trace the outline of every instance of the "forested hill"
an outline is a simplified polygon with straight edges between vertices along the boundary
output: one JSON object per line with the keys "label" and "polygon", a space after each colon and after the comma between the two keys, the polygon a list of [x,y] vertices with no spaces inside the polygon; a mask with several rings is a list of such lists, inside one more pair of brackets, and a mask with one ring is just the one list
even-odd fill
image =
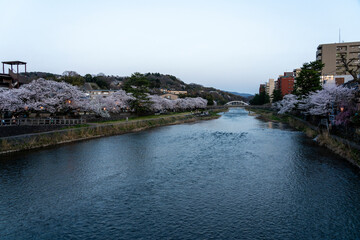
{"label": "forested hill", "polygon": [[187,96],[194,97],[202,97],[210,101],[215,101],[221,105],[234,100],[246,100],[243,97],[217,89],[210,87],[205,87],[201,85],[193,83],[187,84],[181,80],[172,75],[156,73],[148,73],[143,76],[150,82],[150,86],[157,94],[156,90],[159,89],[186,91],[188,92]]}
{"label": "forested hill", "polygon": [[132,85],[137,86],[146,87],[151,94],[161,94],[160,89],[180,91],[187,91],[189,97],[202,97],[206,99],[210,102],[215,101],[221,105],[234,100],[238,100],[247,101],[244,97],[210,87],[205,87],[201,85],[193,83],[187,84],[173,75],[156,73],[148,73],[144,74],[136,73],[129,77],[115,76],[108,76],[102,73],[95,75],[87,74],[83,76],[73,71],[65,71],[62,75],[40,72],[30,72],[26,74],[30,79],[42,78],[59,81],[64,81],[80,87],[84,86],[85,82],[95,83],[102,89],[124,89],[128,86]]}

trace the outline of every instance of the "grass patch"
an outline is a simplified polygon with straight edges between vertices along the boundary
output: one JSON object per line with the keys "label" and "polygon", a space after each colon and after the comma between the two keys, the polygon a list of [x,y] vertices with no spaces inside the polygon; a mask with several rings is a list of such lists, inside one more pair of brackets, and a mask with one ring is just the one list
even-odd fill
{"label": "grass patch", "polygon": [[[146,116],[132,117],[128,118],[128,121],[144,120],[151,119],[163,118],[164,117],[175,116],[182,115],[191,114],[191,112],[179,112],[175,113],[159,115],[150,115]],[[102,124],[105,123],[113,123],[126,122],[126,119],[122,119],[120,120],[105,120],[93,122],[94,123]]]}

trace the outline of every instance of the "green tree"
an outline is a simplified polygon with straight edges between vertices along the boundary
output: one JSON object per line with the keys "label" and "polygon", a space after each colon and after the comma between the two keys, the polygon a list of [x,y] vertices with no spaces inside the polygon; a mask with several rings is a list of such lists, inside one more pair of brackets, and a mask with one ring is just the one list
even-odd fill
{"label": "green tree", "polygon": [[85,82],[93,82],[93,78],[91,74],[86,74],[84,77]]}
{"label": "green tree", "polygon": [[295,78],[296,82],[295,84],[293,93],[298,96],[305,96],[312,92],[323,89],[322,88],[320,80],[321,72],[322,68],[323,70],[324,65],[321,61],[315,61],[308,63],[304,63],[302,67],[298,77]]}
{"label": "green tree", "polygon": [[214,104],[214,99],[212,95],[208,94],[210,95],[208,95],[204,98],[208,101],[207,105],[209,106],[213,106],[215,103]]}
{"label": "green tree", "polygon": [[[137,72],[133,74],[132,75],[130,78],[127,78],[124,84],[123,89],[127,92],[148,92],[148,87],[150,86],[150,82],[146,77],[146,76],[140,73]],[[135,90],[136,89],[138,90]]]}
{"label": "green tree", "polygon": [[85,81],[83,77],[79,75],[75,76],[62,76],[61,80],[66,82],[75,86],[83,86],[85,82]]}
{"label": "green tree", "polygon": [[274,90],[272,96],[272,102],[274,102],[281,101],[283,99],[282,94],[280,90]]}
{"label": "green tree", "polygon": [[134,109],[137,114],[143,115],[149,113],[150,111],[149,107],[151,103],[147,94],[149,92],[148,87],[150,86],[150,82],[146,77],[146,76],[140,73],[134,73],[131,77],[127,79],[122,89],[131,94],[137,99],[131,101],[130,105],[132,109]]}
{"label": "green tree", "polygon": [[102,89],[108,89],[109,87],[108,83],[106,81],[99,77],[96,77],[96,79],[95,83]]}
{"label": "green tree", "polygon": [[264,91],[259,94],[255,94],[254,98],[250,100],[250,104],[253,105],[262,105],[270,102],[270,98],[268,94]]}

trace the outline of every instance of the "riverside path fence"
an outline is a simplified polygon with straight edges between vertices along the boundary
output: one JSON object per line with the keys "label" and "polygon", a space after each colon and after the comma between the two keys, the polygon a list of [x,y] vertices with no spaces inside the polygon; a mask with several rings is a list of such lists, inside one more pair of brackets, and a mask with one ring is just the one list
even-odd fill
{"label": "riverside path fence", "polygon": [[48,119],[40,118],[22,118],[18,119],[0,119],[0,127],[15,126],[29,126],[50,125],[76,125],[83,124],[87,123],[85,119],[58,119],[46,118]]}

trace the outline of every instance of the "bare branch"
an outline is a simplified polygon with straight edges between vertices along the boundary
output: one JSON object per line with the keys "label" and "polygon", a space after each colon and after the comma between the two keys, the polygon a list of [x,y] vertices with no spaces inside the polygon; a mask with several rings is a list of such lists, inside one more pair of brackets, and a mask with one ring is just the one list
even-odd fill
{"label": "bare branch", "polygon": [[347,72],[351,74],[349,75],[352,75],[354,81],[359,82],[358,75],[359,68],[358,67],[355,69],[350,66],[351,63],[355,60],[357,60],[353,58],[348,61],[347,60],[345,54],[340,54],[341,61],[346,71]]}

